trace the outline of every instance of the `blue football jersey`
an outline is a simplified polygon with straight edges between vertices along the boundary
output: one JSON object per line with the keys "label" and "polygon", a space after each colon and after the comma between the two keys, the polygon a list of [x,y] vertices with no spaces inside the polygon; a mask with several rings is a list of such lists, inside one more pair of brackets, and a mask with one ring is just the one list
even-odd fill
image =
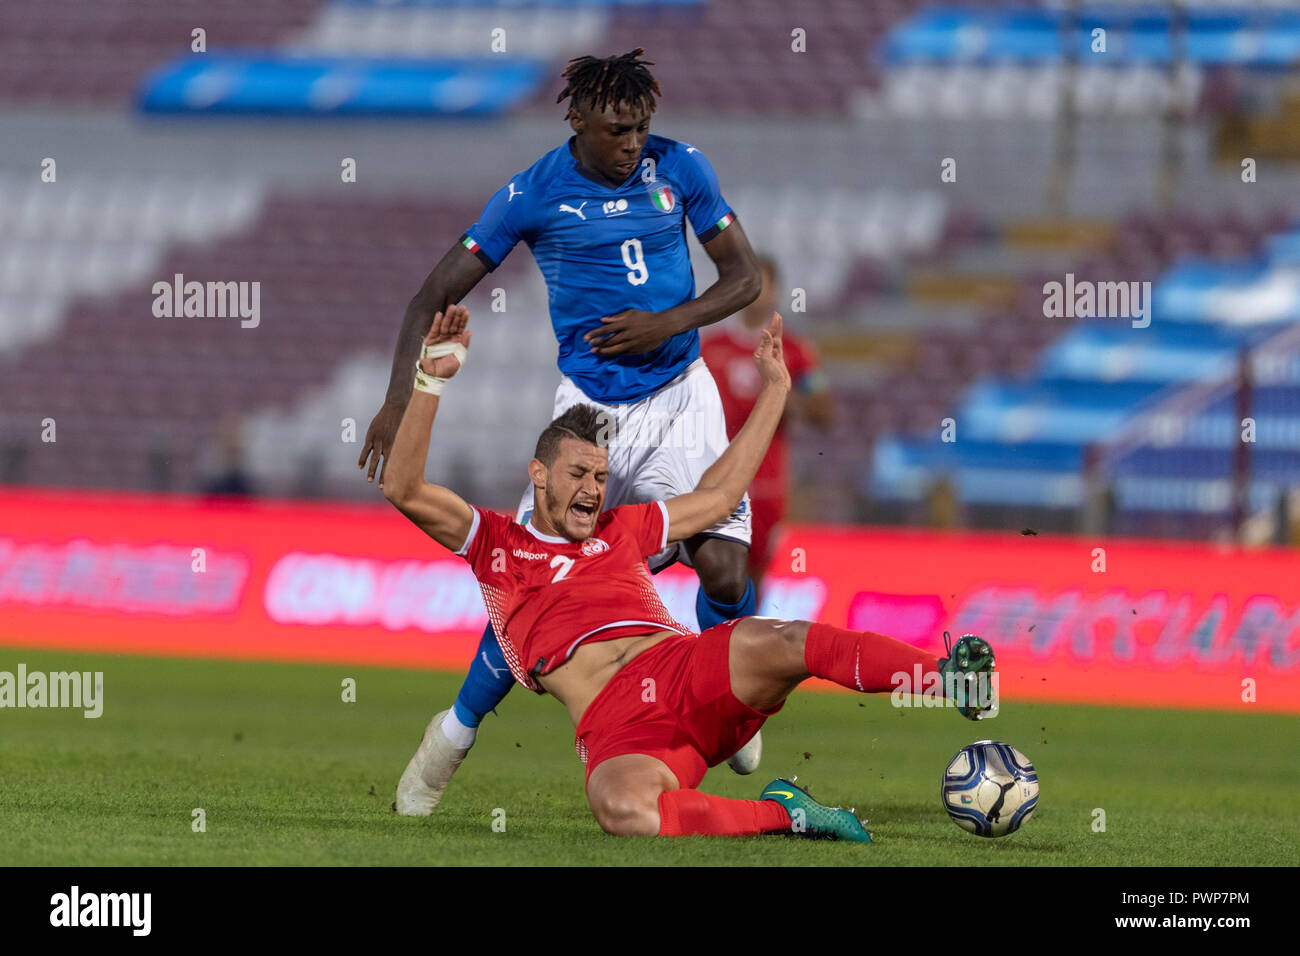
{"label": "blue football jersey", "polygon": [[700,242],[708,242],[735,219],[709,162],[694,146],[651,134],[644,147],[639,167],[620,186],[609,186],[579,165],[570,148],[573,138],[518,174],[489,200],[477,222],[465,232],[460,241],[492,271],[522,239],[530,247],[547,284],[551,322],[558,342],[558,367],[592,399],[607,404],[634,402],[651,394],[683,371],[699,354],[699,337],[695,329],[675,335],[649,353],[599,357],[584,340],[585,334],[601,325],[600,319],[632,308],[659,313],[692,299],[695,289],[685,230],[687,218]]}

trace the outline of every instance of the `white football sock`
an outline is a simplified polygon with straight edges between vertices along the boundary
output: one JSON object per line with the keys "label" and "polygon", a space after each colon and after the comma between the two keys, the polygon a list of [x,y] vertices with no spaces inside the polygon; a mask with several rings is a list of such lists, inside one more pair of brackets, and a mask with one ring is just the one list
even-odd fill
{"label": "white football sock", "polygon": [[469,727],[460,722],[457,717],[453,707],[447,714],[441,726],[442,731],[452,745],[457,748],[466,750],[472,747],[475,741],[478,727]]}

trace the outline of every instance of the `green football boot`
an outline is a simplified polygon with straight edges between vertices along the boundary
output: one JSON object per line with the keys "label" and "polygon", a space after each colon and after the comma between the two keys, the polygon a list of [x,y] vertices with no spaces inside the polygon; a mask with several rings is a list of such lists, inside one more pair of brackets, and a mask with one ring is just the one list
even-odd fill
{"label": "green football boot", "polygon": [[980,637],[969,634],[963,635],[953,644],[949,632],[944,631],[946,657],[939,659],[939,668],[945,693],[950,695],[959,713],[971,720],[980,720],[996,709],[997,704],[990,679],[994,672],[994,654],[990,645]]}
{"label": "green football boot", "polygon": [[867,843],[872,842],[871,835],[854,815],[853,811],[823,806],[812,798],[806,791],[793,783],[793,779],[778,778],[763,790],[760,799],[779,802],[791,816],[791,833],[805,838]]}

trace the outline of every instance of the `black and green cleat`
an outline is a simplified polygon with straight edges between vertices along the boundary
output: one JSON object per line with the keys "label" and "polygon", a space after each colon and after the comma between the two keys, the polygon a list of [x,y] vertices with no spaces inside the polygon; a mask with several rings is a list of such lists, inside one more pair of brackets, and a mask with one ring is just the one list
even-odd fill
{"label": "black and green cleat", "polygon": [[939,668],[945,693],[951,699],[961,715],[972,720],[979,720],[996,710],[997,703],[992,680],[995,664],[993,651],[988,642],[977,636],[969,634],[961,636],[954,645],[949,632],[944,631],[946,657],[939,659]]}
{"label": "black and green cleat", "polygon": [[791,816],[791,834],[806,838],[866,843],[872,842],[872,836],[850,810],[827,807],[817,802],[803,789],[794,784],[793,780],[779,778],[768,785],[761,794],[760,799],[779,802]]}

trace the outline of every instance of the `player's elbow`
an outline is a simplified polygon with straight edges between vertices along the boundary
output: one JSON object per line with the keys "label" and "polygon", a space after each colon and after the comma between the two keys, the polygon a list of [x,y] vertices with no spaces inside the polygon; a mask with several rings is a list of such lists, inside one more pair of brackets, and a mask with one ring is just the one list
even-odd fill
{"label": "player's elbow", "polygon": [[445,302],[445,295],[439,287],[431,287],[427,282],[411,299],[408,304],[406,314],[407,320],[412,322],[418,327],[428,327],[431,323],[436,312],[440,310]]}
{"label": "player's elbow", "polygon": [[762,274],[757,260],[751,255],[741,258],[736,268],[736,277],[738,308],[742,308],[749,305],[757,299],[762,290]]}
{"label": "player's elbow", "polygon": [[448,287],[446,281],[436,268],[428,277],[408,303],[407,315],[418,317],[420,325],[427,328],[436,313],[448,306]]}
{"label": "player's elbow", "polygon": [[395,477],[384,476],[384,481],[381,489],[384,497],[400,511],[405,513],[416,494],[417,490],[409,481],[399,480]]}

